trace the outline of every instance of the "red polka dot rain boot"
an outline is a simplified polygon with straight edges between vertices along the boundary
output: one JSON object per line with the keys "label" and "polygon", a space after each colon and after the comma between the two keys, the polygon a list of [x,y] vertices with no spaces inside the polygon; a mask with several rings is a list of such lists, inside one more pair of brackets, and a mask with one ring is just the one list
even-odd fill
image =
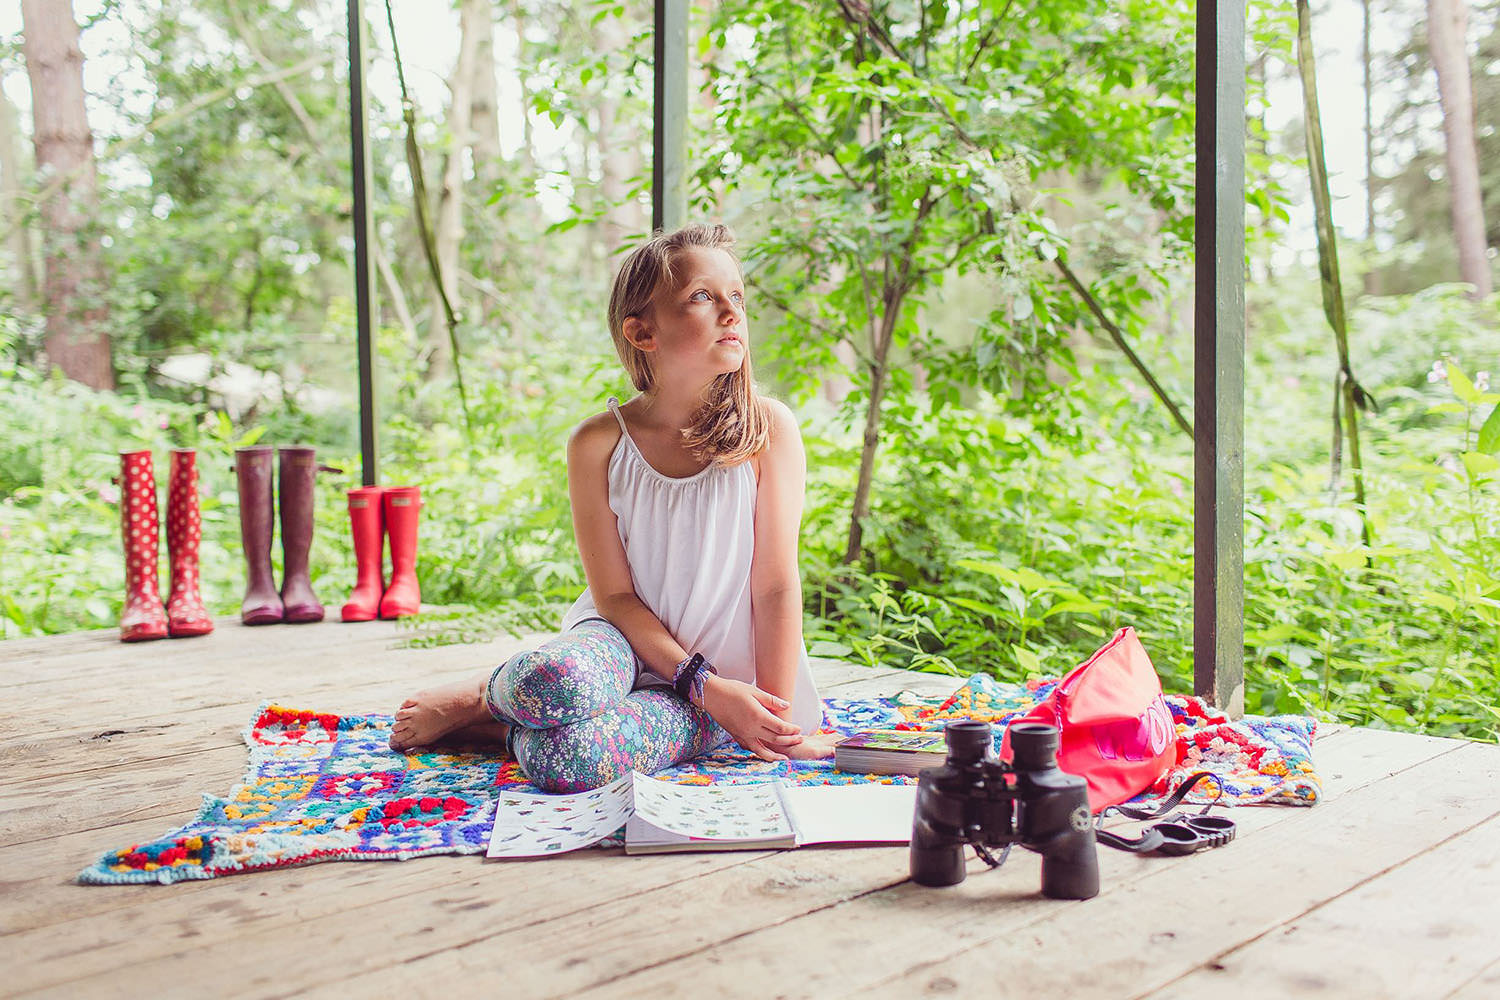
{"label": "red polka dot rain boot", "polygon": [[278,489],[283,560],[283,580],[280,595],[284,608],[283,620],[289,623],[308,623],[322,621],[326,611],[312,589],[309,572],[309,554],[314,528],[315,478],[318,470],[315,460],[315,450],[311,447],[283,447],[278,449],[279,471]]}
{"label": "red polka dot rain boot", "polygon": [[158,572],[158,511],[151,452],[143,451],[121,452],[121,513],[126,575],[126,599],[120,622],[121,640],[126,643],[165,638],[168,633],[168,623],[159,593]]}
{"label": "red polka dot rain boot", "polygon": [[273,473],[273,449],[269,446],[260,445],[236,449],[235,455],[236,473],[239,498],[242,545],[247,565],[247,584],[241,610],[241,622],[249,626],[282,622],[284,612],[283,602],[275,585],[270,556],[274,517]]}
{"label": "red polka dot rain boot", "polygon": [[385,589],[383,558],[384,543],[383,488],[377,485],[349,490],[347,499],[355,557],[357,562],[357,581],[347,603],[342,606],[341,617],[344,622],[373,621],[379,614],[381,599]]}
{"label": "red polka dot rain boot", "polygon": [[175,448],[171,453],[167,515],[167,541],[171,574],[169,597],[166,608],[169,636],[178,637],[202,635],[213,631],[215,625],[203,606],[200,591],[199,555],[201,536],[201,523],[195,450]]}
{"label": "red polka dot rain boot", "polygon": [[380,602],[379,614],[382,619],[391,619],[418,614],[420,606],[420,590],[416,574],[416,555],[419,511],[421,506],[420,487],[386,487],[382,493],[383,514],[390,547],[392,570],[391,580]]}

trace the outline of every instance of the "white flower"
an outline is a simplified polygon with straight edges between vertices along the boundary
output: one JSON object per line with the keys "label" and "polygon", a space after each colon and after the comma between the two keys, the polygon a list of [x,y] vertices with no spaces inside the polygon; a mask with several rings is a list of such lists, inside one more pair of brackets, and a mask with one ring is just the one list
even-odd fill
{"label": "white flower", "polygon": [[1480,392],[1486,392],[1489,388],[1489,371],[1478,371],[1474,381],[1475,388]]}
{"label": "white flower", "polygon": [[1440,359],[1433,362],[1432,368],[1427,374],[1427,379],[1428,383],[1434,383],[1447,380],[1447,374],[1445,362]]}

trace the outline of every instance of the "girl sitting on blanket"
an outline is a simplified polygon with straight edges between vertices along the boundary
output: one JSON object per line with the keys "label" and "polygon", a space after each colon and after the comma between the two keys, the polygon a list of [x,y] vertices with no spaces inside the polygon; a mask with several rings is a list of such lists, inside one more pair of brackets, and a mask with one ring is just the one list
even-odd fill
{"label": "girl sitting on blanket", "polygon": [[816,734],[822,718],[802,634],[802,602],[797,557],[806,461],[797,422],[785,404],[754,393],[743,283],[729,230],[722,226],[695,225],[652,238],[629,255],[614,282],[607,315],[614,345],[639,394],[581,422],[567,442],[568,476],[575,535],[588,586],[564,618],[559,635],[516,655],[477,680],[419,692],[397,711],[390,746],[401,751],[452,735],[503,741],[533,784],[547,791],[578,791],[602,786],[634,768],[649,773],[690,759],[732,740],[765,761],[831,756],[835,737]]}

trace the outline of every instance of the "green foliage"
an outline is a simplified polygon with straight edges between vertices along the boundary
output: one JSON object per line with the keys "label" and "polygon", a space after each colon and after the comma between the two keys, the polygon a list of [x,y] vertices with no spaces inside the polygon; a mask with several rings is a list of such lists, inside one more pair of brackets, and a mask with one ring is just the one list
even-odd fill
{"label": "green foliage", "polygon": [[[843,522],[857,460],[857,440],[830,405],[802,408],[810,465],[802,554],[811,652],[922,670],[1028,678],[1066,672],[1125,623],[1140,631],[1169,690],[1191,686],[1191,453],[1154,405],[1139,398],[1116,357],[1091,351],[1082,356],[1085,377],[1059,390],[1072,409],[1073,436],[1040,435],[1031,419],[988,393],[963,406],[938,406],[909,388],[887,402],[890,459],[878,468],[863,565],[842,566]],[[1367,460],[1375,548],[1366,549],[1346,489],[1330,495],[1327,480],[1326,384],[1289,374],[1324,333],[1312,284],[1301,294],[1251,301],[1260,320],[1249,384],[1247,439],[1246,631],[1248,710],[1307,712],[1354,723],[1494,739],[1500,691],[1499,465],[1481,433],[1500,399],[1476,373],[1493,366],[1494,303],[1477,313],[1457,292],[1366,303],[1352,313],[1383,409],[1371,419]],[[469,641],[498,632],[550,628],[583,585],[571,534],[562,455],[568,429],[628,386],[613,357],[601,348],[582,359],[550,355],[475,390],[476,441],[465,442],[451,395],[423,402],[441,418],[425,424],[391,413],[383,441],[385,482],[420,484],[425,492],[418,569],[432,610],[410,628],[414,645]],[[0,628],[7,637],[113,625],[122,600],[117,516],[109,483],[119,448],[152,447],[163,479],[168,444],[195,444],[204,471],[204,587],[217,613],[236,612],[243,578],[231,465],[233,446],[268,436],[179,404],[93,394],[13,366],[0,370],[0,468],[8,473],[0,503]],[[324,453],[347,472],[320,478],[313,580],[325,602],[335,607],[353,581],[343,492],[356,481],[353,458]],[[397,399],[424,391],[415,374],[397,388]],[[1449,358],[1435,370],[1429,352],[1435,346]]]}

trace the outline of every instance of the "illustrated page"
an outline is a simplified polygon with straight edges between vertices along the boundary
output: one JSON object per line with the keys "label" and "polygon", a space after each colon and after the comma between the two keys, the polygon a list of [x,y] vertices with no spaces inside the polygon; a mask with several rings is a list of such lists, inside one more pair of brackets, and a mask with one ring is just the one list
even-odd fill
{"label": "illustrated page", "polygon": [[617,831],[631,814],[632,777],[627,775],[612,783],[592,791],[563,795],[502,792],[498,802],[495,822],[487,855],[491,857],[514,858],[542,856],[561,853],[594,844]]}
{"label": "illustrated page", "polygon": [[636,773],[634,782],[635,812],[637,817],[658,828],[692,838],[726,840],[760,840],[791,837],[792,829],[774,782],[734,785],[689,786],[664,782]]}

